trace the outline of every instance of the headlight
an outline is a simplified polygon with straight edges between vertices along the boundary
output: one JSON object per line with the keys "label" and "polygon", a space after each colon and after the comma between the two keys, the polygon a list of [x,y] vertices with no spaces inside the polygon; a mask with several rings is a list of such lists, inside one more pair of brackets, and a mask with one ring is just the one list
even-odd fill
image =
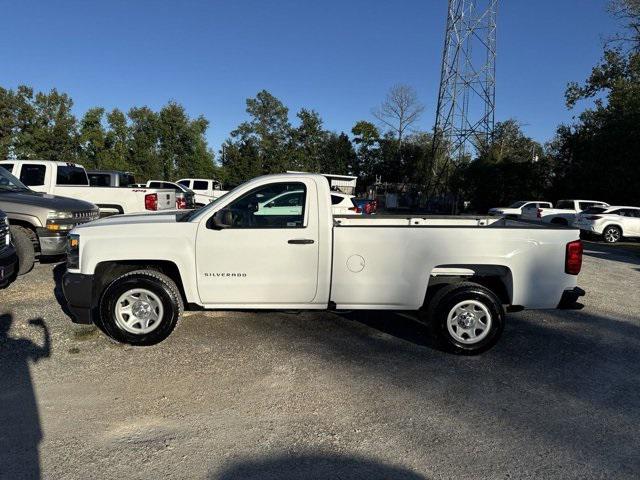
{"label": "headlight", "polygon": [[48,213],[47,217],[46,228],[51,231],[69,231],[73,229],[74,225],[72,222],[67,222],[67,220],[72,220],[74,217],[73,212],[57,212],[53,211]]}
{"label": "headlight", "polygon": [[4,223],[6,227],[5,243],[3,244],[8,245],[11,243],[11,236],[9,228],[9,221],[8,217],[4,216],[5,217],[0,218],[0,222]]}
{"label": "headlight", "polygon": [[79,269],[80,258],[79,256],[80,240],[80,236],[77,234],[69,234],[67,242],[67,269]]}
{"label": "headlight", "polygon": [[49,220],[70,219],[74,218],[73,212],[60,212],[52,211],[48,213],[47,218]]}

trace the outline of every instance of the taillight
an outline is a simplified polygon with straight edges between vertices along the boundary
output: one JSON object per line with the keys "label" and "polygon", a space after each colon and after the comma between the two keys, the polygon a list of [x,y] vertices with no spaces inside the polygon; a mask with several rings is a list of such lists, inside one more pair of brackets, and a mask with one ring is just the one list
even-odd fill
{"label": "taillight", "polygon": [[145,195],[145,209],[148,210],[156,211],[158,208],[158,198],[156,193],[152,193],[154,194],[149,194]]}
{"label": "taillight", "polygon": [[365,206],[364,210],[366,214],[371,214],[373,210],[372,204],[369,202],[365,204]]}
{"label": "taillight", "polygon": [[581,271],[583,252],[583,245],[580,240],[576,240],[568,243],[566,247],[565,266],[565,273],[573,275],[578,275]]}
{"label": "taillight", "polygon": [[537,209],[537,215],[536,213],[537,218],[542,218],[542,209],[540,208]]}
{"label": "taillight", "polygon": [[179,209],[186,209],[187,207],[187,203],[186,198],[176,198],[176,208]]}

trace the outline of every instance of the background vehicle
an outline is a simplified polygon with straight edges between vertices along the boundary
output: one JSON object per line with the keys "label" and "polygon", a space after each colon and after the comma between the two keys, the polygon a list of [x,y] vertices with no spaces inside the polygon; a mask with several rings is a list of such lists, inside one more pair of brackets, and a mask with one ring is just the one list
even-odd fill
{"label": "background vehicle", "polygon": [[547,223],[562,225],[573,225],[577,214],[591,207],[610,207],[607,203],[599,201],[587,200],[561,200],[557,203],[556,208],[543,208],[528,206],[522,209],[522,219],[531,220],[540,220]]}
{"label": "background vehicle", "polygon": [[69,198],[48,195],[32,191],[0,165],[0,209],[5,212],[11,223],[11,232],[19,260],[19,274],[27,273],[33,266],[36,256],[51,256],[60,255],[65,252],[67,234],[76,225],[97,219],[99,215],[98,207],[90,203]]}
{"label": "background vehicle", "polygon": [[378,204],[377,200],[361,199],[354,199],[353,202],[357,208],[364,214],[375,214],[377,211]]}
{"label": "background vehicle", "polygon": [[177,181],[177,183],[192,190],[195,194],[195,202],[197,207],[204,206],[221,197],[227,193],[227,191],[221,190],[221,185],[218,181],[210,179],[196,179],[190,178],[188,179],[181,179]]}
{"label": "background vehicle", "polygon": [[102,214],[117,213],[135,213],[171,209],[175,209],[175,194],[173,190],[136,189],[107,187],[90,187],[86,170],[80,165],[70,163],[39,160],[13,160],[11,161],[0,161],[0,165],[13,173],[24,184],[34,191],[69,197],[90,202],[98,206]]}
{"label": "background vehicle", "polygon": [[173,189],[176,197],[176,209],[191,209],[195,208],[195,193],[186,187],[177,183],[157,180],[151,180],[147,182],[146,186],[150,188],[163,189]]}
{"label": "background vehicle", "polygon": [[91,186],[110,187],[131,187],[135,185],[135,178],[133,174],[129,172],[117,171],[87,170],[87,174],[89,179],[89,183]]}
{"label": "background vehicle", "polygon": [[597,235],[602,236],[607,243],[615,243],[625,237],[629,238],[636,237],[640,237],[640,207],[618,206],[612,206],[607,208],[601,207],[593,207],[589,208],[577,215],[575,226],[586,234]]}
{"label": "background vehicle", "polygon": [[13,278],[17,271],[18,265],[18,261],[11,237],[9,222],[8,218],[4,212],[0,210],[0,288],[4,288]]}
{"label": "background vehicle", "polygon": [[355,200],[355,196],[347,194],[331,191],[331,197],[332,211],[334,215],[346,215],[361,214],[362,212],[359,208]]}
{"label": "background vehicle", "polygon": [[512,204],[508,207],[500,207],[492,208],[488,211],[489,215],[502,215],[506,216],[510,218],[517,218],[521,215],[524,208],[548,208],[546,209],[553,208],[553,206],[550,202],[534,201],[519,201]]}
{"label": "background vehicle", "polygon": [[[553,308],[573,302],[584,293],[575,287],[582,260],[582,246],[576,230],[491,217],[333,216],[328,181],[320,175],[283,174],[260,177],[240,186],[207,207],[182,214],[111,217],[77,228],[71,233],[67,269],[62,285],[70,308],[78,322],[98,321],[108,334],[119,341],[141,345],[155,344],[170,335],[185,305],[194,304],[205,308],[236,309],[343,309],[420,310],[446,347],[458,353],[477,353],[491,347],[498,340],[504,325],[504,307]],[[277,215],[260,215],[258,205],[266,199],[291,192],[302,196],[299,209]]]}

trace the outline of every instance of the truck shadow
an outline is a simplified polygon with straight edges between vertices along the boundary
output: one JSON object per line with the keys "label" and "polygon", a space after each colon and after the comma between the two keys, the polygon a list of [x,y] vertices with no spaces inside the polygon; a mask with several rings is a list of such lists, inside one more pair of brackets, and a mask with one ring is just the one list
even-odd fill
{"label": "truck shadow", "polygon": [[29,325],[41,329],[44,340],[41,346],[26,338],[15,338],[8,336],[13,320],[13,315],[4,314],[0,316],[0,478],[12,479],[16,478],[35,479],[40,478],[39,445],[43,437],[36,397],[29,367],[30,362],[37,362],[50,356],[51,352],[49,331],[45,322],[41,319],[29,320]]}
{"label": "truck shadow", "polygon": [[[397,415],[412,415],[416,408],[428,408],[432,415],[448,418],[464,427],[461,431],[477,431],[506,442],[504,448],[518,452],[530,452],[529,442],[539,448],[555,448],[566,457],[581,457],[594,469],[611,473],[610,478],[629,477],[630,473],[640,471],[640,458],[637,453],[640,437],[636,429],[627,427],[640,424],[640,375],[636,372],[640,359],[640,325],[630,321],[582,311],[525,312],[508,315],[504,338],[490,351],[476,358],[437,354],[425,327],[405,316],[386,312],[363,312],[327,317],[322,327],[314,327],[304,319],[289,326],[283,337],[305,337],[299,344],[327,362],[327,367],[341,373],[350,388],[364,388],[366,384],[385,385],[385,391],[406,392],[422,406],[397,404]],[[450,443],[467,441],[459,431],[451,431]],[[517,439],[525,431],[526,445]],[[549,459],[551,463],[562,464],[562,459]],[[349,375],[351,370],[357,373],[357,381]],[[423,425],[425,439],[430,425]],[[272,329],[269,338],[278,334]]]}
{"label": "truck shadow", "polygon": [[404,468],[382,464],[376,460],[331,454],[324,455],[320,454],[300,455],[286,455],[254,458],[238,461],[216,473],[210,474],[208,478],[212,480],[290,480],[341,479],[345,480],[354,479],[383,480],[389,479],[398,480],[426,480],[427,477],[422,476]]}
{"label": "truck shadow", "polygon": [[584,242],[584,254],[591,257],[633,265],[640,265],[640,250],[635,250],[630,247],[628,248],[623,245],[615,245],[601,244],[590,242]]}

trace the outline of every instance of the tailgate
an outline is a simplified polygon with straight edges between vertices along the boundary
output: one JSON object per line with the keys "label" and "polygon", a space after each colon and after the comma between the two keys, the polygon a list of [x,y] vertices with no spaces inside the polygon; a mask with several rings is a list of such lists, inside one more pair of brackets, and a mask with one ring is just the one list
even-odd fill
{"label": "tailgate", "polygon": [[163,210],[174,209],[176,208],[175,191],[168,189],[156,189],[158,200],[157,210]]}

